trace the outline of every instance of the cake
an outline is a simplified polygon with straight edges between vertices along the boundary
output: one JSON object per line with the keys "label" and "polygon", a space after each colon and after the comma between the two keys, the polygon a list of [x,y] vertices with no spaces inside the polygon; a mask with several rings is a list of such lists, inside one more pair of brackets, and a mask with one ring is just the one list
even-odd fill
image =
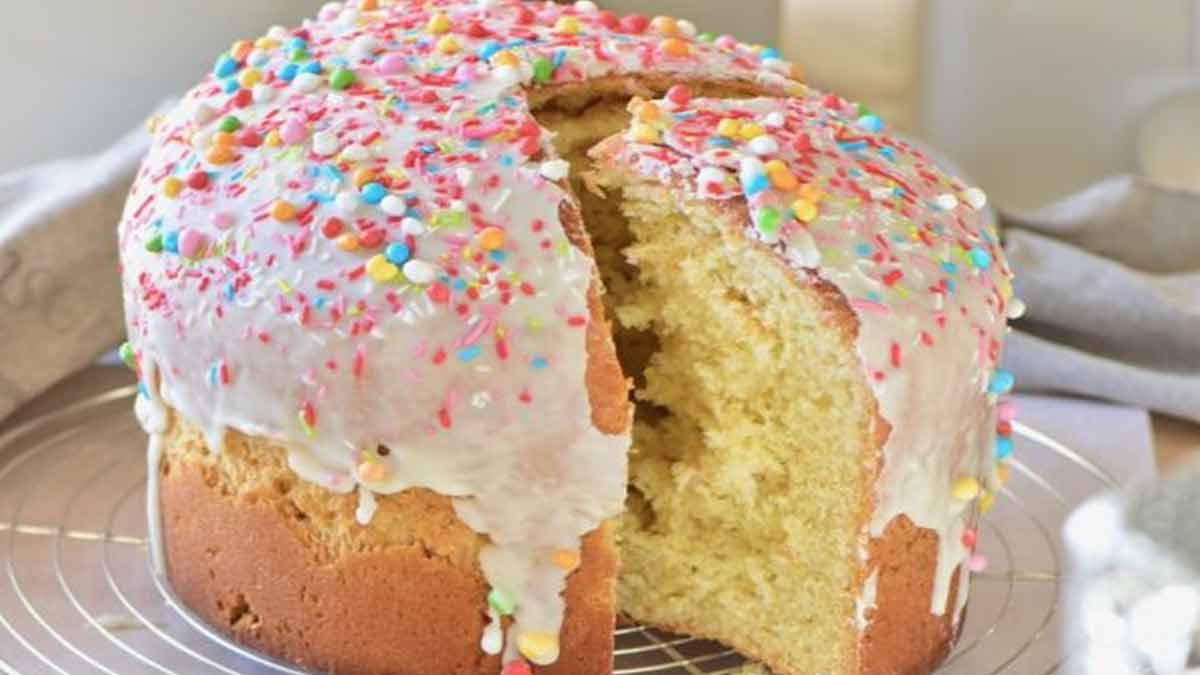
{"label": "cake", "polygon": [[978,517],[1006,475],[1012,376],[997,367],[1007,316],[1019,312],[996,232],[983,216],[984,193],[945,173],[862,106],[809,88],[775,50],[700,33],[684,19],[613,15],[586,1],[568,5],[501,0],[360,1],[327,4],[315,20],[234,44],[171,113],[151,121],[152,147],[133,185],[119,232],[129,342],[122,351],[140,378],[135,411],[150,437],[148,500],[151,564],[201,619],[257,651],[331,673],[598,675],[611,672],[615,616],[723,642],[781,675],[929,672],[948,652],[963,617]]}

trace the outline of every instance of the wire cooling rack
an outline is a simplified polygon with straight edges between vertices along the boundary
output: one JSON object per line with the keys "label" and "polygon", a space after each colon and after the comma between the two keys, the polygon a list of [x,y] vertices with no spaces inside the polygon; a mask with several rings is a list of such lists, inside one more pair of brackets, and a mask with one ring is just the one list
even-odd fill
{"label": "wire cooling rack", "polygon": [[[133,387],[126,387],[80,402],[23,425],[0,437],[0,674],[129,675],[144,673],[305,674],[294,667],[251,652],[218,635],[183,608],[148,566],[145,536],[145,438],[131,415]],[[1117,481],[1093,461],[1032,429],[1017,424],[1018,441],[1012,479],[981,526],[981,551],[991,560],[987,570],[973,575],[971,599],[962,638],[940,673],[1028,675],[1059,672],[1071,650],[1061,644],[1057,610],[1061,554],[1057,534],[1068,511],[1091,492],[1116,486]],[[733,675],[743,667],[740,657],[719,644],[628,625],[618,627],[614,675]],[[1050,481],[1050,476],[1075,490],[1070,494]]]}

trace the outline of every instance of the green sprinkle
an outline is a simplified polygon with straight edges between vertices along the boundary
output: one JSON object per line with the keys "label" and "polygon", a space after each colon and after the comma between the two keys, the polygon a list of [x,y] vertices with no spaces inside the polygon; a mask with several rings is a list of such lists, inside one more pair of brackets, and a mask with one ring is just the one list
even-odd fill
{"label": "green sprinkle", "polygon": [[242,127],[241,121],[236,116],[230,115],[223,118],[220,122],[218,126],[219,131],[229,133],[233,133]]}
{"label": "green sprinkle", "polygon": [[164,247],[163,242],[163,237],[161,234],[157,234],[147,241],[144,248],[149,252],[156,253],[161,253]]}
{"label": "green sprinkle", "polygon": [[514,598],[507,592],[498,588],[493,588],[489,593],[487,598],[488,605],[501,616],[511,615],[515,609],[516,603]]}
{"label": "green sprinkle", "polygon": [[548,82],[551,78],[553,74],[553,65],[551,61],[544,57],[539,57],[533,61],[533,80],[539,83]]}
{"label": "green sprinkle", "polygon": [[780,225],[781,217],[780,211],[772,207],[764,207],[758,212],[757,225],[760,232],[766,235],[772,235],[777,233]]}
{"label": "green sprinkle", "polygon": [[302,48],[295,48],[290,50],[288,56],[290,61],[295,62],[304,61],[307,57],[307,51]]}
{"label": "green sprinkle", "polygon": [[439,211],[432,216],[431,223],[434,227],[441,228],[455,228],[460,227],[465,224],[467,219],[465,213],[461,211]]}
{"label": "green sprinkle", "polygon": [[864,104],[860,102],[856,104],[857,111],[857,115],[860,117],[873,114],[869,108]]}
{"label": "green sprinkle", "polygon": [[715,36],[713,33],[705,32],[701,33],[697,36],[697,40],[704,43],[710,43],[715,41]]}
{"label": "green sprinkle", "polygon": [[355,81],[355,74],[351,70],[344,68],[339,68],[334,70],[330,77],[330,85],[333,90],[339,91],[344,90],[351,86]]}
{"label": "green sprinkle", "polygon": [[131,344],[126,340],[119,348],[118,353],[121,359],[128,368],[133,369],[135,368],[134,351]]}

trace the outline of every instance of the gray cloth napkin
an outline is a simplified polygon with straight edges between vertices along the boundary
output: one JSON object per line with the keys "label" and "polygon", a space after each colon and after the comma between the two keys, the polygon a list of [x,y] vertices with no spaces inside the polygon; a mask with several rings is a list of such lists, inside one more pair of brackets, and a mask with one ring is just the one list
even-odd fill
{"label": "gray cloth napkin", "polygon": [[1165,189],[1131,176],[1109,178],[1080,193],[1032,213],[1001,213],[1008,257],[1016,275],[1015,289],[1029,308],[1005,347],[1005,360],[1023,390],[1068,393],[1118,401],[1200,422],[1200,194]]}
{"label": "gray cloth napkin", "polygon": [[[1128,177],[1118,176],[1047,208],[1030,214],[1002,214],[1010,260],[1017,275],[1016,291],[1030,308],[1006,347],[1006,364],[1017,376],[1020,389],[1060,392],[1113,400],[1200,421],[1200,195],[1167,191]],[[147,134],[137,130],[101,154],[89,158],[63,161],[0,177],[0,419],[59,380],[87,364],[120,341],[123,330],[116,233],[125,195],[147,145]]]}

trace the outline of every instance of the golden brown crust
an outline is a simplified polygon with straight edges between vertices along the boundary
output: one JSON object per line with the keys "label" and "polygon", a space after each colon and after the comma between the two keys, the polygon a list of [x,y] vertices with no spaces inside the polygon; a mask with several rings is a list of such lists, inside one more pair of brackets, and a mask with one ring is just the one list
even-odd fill
{"label": "golden brown crust", "polygon": [[[485,622],[484,603],[487,585],[472,554],[483,540],[457,519],[448,500],[425,490],[414,490],[380,499],[380,512],[392,530],[396,523],[414,522],[424,529],[407,532],[414,538],[382,544],[364,532],[343,551],[326,560],[304,533],[304,519],[322,517],[299,510],[305,501],[271,489],[237,493],[218,470],[170,447],[162,463],[160,495],[168,579],[181,600],[209,623],[251,648],[330,673],[357,675],[475,675],[499,672],[499,658],[481,655],[479,643]],[[607,674],[611,666],[613,598],[616,558],[607,526],[584,538],[581,567],[569,578],[565,596],[568,608],[562,633],[563,657],[555,665],[534,670],[545,675]],[[327,495],[335,517],[347,517],[353,497]],[[228,452],[221,462],[246,462],[244,453]],[[241,467],[260,472],[273,470],[260,465]]]}

